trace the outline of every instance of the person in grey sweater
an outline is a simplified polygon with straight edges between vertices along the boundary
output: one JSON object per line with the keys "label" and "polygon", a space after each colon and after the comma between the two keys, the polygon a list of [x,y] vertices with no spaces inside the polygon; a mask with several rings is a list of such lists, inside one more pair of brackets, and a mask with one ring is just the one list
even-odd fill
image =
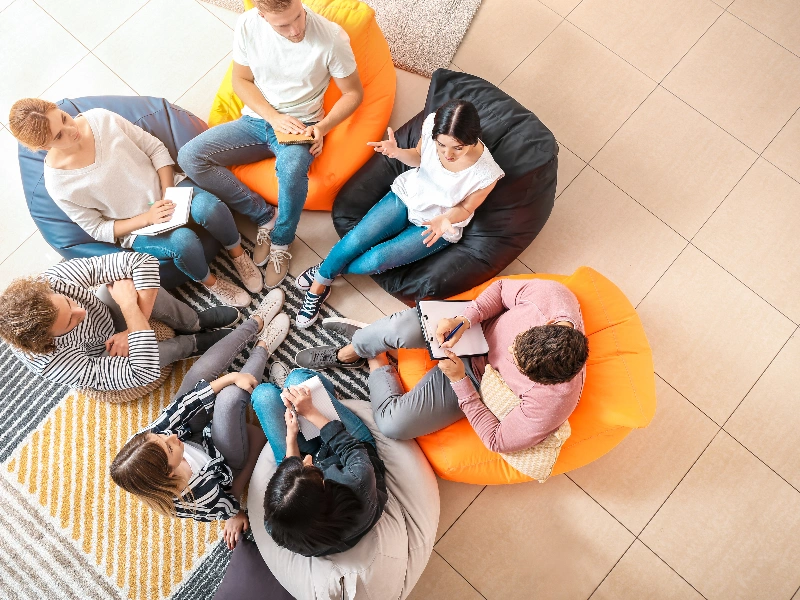
{"label": "person in grey sweater", "polygon": [[[318,373],[304,369],[295,369],[287,378],[283,391],[271,384],[261,384],[253,393],[252,402],[279,465],[268,485],[264,501],[266,529],[278,545],[305,556],[322,556],[342,552],[354,546],[379,521],[388,499],[384,465],[378,455],[374,439],[364,423],[335,398],[333,384],[323,376],[319,376],[332,401],[340,420],[328,420],[312,403],[310,390],[303,383]],[[320,429],[320,436],[308,441],[299,430],[298,415],[303,416]]]}

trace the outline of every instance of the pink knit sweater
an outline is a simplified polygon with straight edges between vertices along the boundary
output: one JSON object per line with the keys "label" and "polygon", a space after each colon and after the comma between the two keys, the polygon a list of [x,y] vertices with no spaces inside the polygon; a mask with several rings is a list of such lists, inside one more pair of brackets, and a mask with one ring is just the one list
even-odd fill
{"label": "pink knit sweater", "polygon": [[[581,394],[585,378],[585,368],[569,382],[552,385],[539,384],[532,381],[518,369],[509,350],[518,334],[534,326],[544,325],[550,322],[569,321],[578,331],[585,331],[577,298],[563,285],[551,280],[534,279],[530,280],[499,280],[493,283],[466,308],[463,315],[469,319],[472,327],[481,324],[489,346],[488,363],[501,374],[506,383],[521,399],[521,403],[500,422],[485,405],[471,380],[466,378],[452,384],[464,413],[486,447],[495,452],[512,452],[533,446],[559,427],[575,409]],[[477,377],[481,378],[487,363],[487,356],[472,357],[472,368]]]}

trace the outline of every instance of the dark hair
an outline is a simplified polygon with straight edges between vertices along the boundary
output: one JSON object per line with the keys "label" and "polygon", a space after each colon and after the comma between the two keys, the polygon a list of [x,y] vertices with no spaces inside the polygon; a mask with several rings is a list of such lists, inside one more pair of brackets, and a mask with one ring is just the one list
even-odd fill
{"label": "dark hair", "polygon": [[479,115],[474,105],[470,102],[458,99],[453,99],[440,106],[435,113],[432,136],[435,141],[438,135],[447,135],[466,145],[476,145],[482,133]]}
{"label": "dark hair", "polygon": [[529,378],[535,382],[547,385],[557,384],[569,381],[582,370],[588,358],[588,339],[583,333],[571,327],[551,324],[534,327],[518,335],[514,343],[514,355],[519,369]]}
{"label": "dark hair", "polygon": [[264,500],[265,524],[273,539],[278,545],[300,553],[306,548],[317,548],[324,545],[332,548],[344,541],[344,531],[354,522],[355,516],[361,509],[361,502],[351,489],[334,481],[323,479],[322,471],[315,466],[305,466],[299,457],[291,456],[283,460],[269,482]]}

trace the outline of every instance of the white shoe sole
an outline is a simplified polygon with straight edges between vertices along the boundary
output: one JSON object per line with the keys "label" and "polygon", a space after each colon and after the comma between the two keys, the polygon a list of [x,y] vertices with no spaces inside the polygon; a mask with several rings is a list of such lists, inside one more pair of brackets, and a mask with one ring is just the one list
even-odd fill
{"label": "white shoe sole", "polygon": [[324,328],[327,323],[340,323],[348,325],[352,325],[361,328],[363,328],[369,325],[369,323],[362,322],[352,319],[341,317],[330,317],[323,319],[322,324]]}
{"label": "white shoe sole", "polygon": [[319,313],[317,313],[312,319],[304,323],[301,323],[295,319],[295,323],[299,329],[305,329],[309,327],[315,323],[319,318]]}

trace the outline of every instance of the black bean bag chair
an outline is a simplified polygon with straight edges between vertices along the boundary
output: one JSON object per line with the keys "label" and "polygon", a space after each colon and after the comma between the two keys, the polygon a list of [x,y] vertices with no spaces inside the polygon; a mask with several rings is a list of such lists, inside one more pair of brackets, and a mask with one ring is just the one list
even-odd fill
{"label": "black bean bag chair", "polygon": [[[66,259],[90,257],[120,251],[121,247],[109,243],[97,241],[71,220],[55,203],[46,190],[44,183],[44,160],[46,151],[34,152],[20,144],[18,155],[23,188],[30,214],[47,243]],[[201,119],[161,98],[134,96],[98,96],[63,100],[57,103],[58,107],[74,117],[81,112],[94,108],[104,108],[114,112],[142,128],[163,142],[177,165],[177,152],[184,144],[207,129],[207,125]],[[161,259],[160,264],[161,285],[167,288],[174,288],[188,280],[187,276],[179,270],[171,259]],[[220,244],[201,227],[192,225],[202,243],[206,259],[209,263],[221,248]]]}
{"label": "black bean bag chair", "polygon": [[[409,305],[420,299],[445,298],[468,290],[496,275],[512,262],[532,241],[542,228],[555,203],[558,146],[553,135],[534,114],[489,82],[469,74],[440,69],[433,74],[424,110],[395,132],[397,141],[402,148],[416,147],[424,118],[448,100],[458,98],[468,100],[476,106],[481,118],[482,139],[505,174],[478,210],[458,243],[420,261],[373,276],[374,280],[388,292]],[[335,200],[332,211],[334,225],[339,237],[344,236],[389,190],[394,178],[410,168],[399,162],[376,153],[344,186]]]}

